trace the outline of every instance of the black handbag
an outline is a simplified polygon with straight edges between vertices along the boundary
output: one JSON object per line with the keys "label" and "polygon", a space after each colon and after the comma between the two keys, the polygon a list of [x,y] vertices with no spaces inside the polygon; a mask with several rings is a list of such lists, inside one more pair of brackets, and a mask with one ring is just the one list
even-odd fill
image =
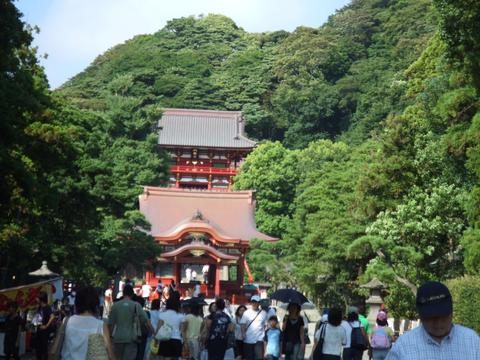
{"label": "black handbag", "polygon": [[305,325],[304,336],[305,344],[307,345],[311,344],[311,341],[308,334],[308,325]]}
{"label": "black handbag", "polygon": [[313,357],[313,360],[320,360],[322,359],[323,351],[323,347],[326,329],[327,325],[326,324],[322,324],[320,328],[320,336],[316,347],[312,357]]}

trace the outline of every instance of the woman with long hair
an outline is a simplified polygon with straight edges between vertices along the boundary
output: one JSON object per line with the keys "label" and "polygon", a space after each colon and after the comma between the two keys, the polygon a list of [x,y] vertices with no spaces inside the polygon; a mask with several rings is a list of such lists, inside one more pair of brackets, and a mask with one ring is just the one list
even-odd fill
{"label": "woman with long hair", "polygon": [[284,317],[282,326],[283,336],[283,340],[282,351],[285,355],[285,360],[297,360],[300,354],[305,352],[305,335],[304,328],[305,326],[303,318],[300,314],[301,308],[300,304],[290,303],[287,308],[288,314]]}
{"label": "woman with long hair", "polygon": [[233,321],[235,328],[235,344],[234,353],[236,360],[242,360],[243,358],[243,339],[241,329],[241,324],[240,322],[245,311],[247,309],[245,305],[239,305],[235,313],[235,315]]}

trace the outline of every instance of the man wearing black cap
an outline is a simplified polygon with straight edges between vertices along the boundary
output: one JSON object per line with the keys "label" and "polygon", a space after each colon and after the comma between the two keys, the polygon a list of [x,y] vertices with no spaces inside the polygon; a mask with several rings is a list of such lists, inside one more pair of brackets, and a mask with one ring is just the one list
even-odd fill
{"label": "man wearing black cap", "polygon": [[444,284],[434,281],[428,281],[418,289],[416,303],[422,325],[404,334],[396,342],[385,360],[435,360],[439,359],[452,360],[480,360],[480,339],[476,332],[468,328],[452,323],[453,308],[451,295],[448,289]]}

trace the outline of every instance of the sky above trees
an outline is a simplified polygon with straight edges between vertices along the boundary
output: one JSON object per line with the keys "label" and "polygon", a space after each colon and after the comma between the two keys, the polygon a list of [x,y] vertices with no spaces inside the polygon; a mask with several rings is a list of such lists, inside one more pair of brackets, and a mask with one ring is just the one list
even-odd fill
{"label": "sky above trees", "polygon": [[250,32],[258,32],[282,30],[292,31],[298,26],[319,27],[338,9],[349,3],[349,0],[330,0],[326,1],[308,0],[246,0],[242,1],[226,0],[180,0],[172,2],[149,0],[135,1],[131,0],[77,1],[49,0],[42,1],[28,0],[20,0],[15,4],[24,15],[23,20],[30,24],[39,26],[41,31],[35,38],[34,45],[38,46],[40,54],[48,54],[47,58],[41,60],[52,88],[56,88],[89,65],[95,57],[115,45],[131,38],[136,35],[156,32],[164,26],[168,20],[184,16],[214,13],[223,14],[231,18],[241,27]]}

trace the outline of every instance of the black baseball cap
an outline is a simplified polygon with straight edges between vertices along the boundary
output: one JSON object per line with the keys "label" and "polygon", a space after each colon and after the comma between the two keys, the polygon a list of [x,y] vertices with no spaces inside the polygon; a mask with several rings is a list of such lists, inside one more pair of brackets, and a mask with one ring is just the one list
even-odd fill
{"label": "black baseball cap", "polygon": [[440,316],[447,316],[453,314],[453,309],[452,298],[449,289],[442,283],[435,281],[429,281],[420,286],[417,292],[416,303],[417,309],[421,318],[426,318]]}

